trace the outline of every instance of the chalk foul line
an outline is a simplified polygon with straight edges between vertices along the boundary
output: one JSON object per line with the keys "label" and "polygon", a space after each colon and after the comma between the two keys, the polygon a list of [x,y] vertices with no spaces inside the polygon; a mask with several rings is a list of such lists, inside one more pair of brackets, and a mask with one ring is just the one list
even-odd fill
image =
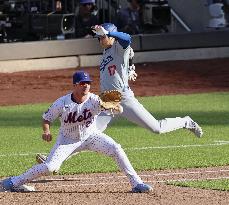
{"label": "chalk foul line", "polygon": [[[144,147],[140,147],[124,148],[124,150],[131,151],[143,150],[158,149],[168,149],[181,148],[198,147],[205,147],[220,146],[229,145],[229,141],[226,141],[220,140],[218,141],[214,141],[214,143],[204,144],[194,144],[180,145],[176,145],[160,146]],[[6,157],[23,156],[35,156],[38,152],[37,153],[33,153],[29,152],[30,153],[14,153],[4,154],[0,154],[0,157]],[[41,153],[46,155],[49,153]],[[86,150],[85,152],[87,152]]]}

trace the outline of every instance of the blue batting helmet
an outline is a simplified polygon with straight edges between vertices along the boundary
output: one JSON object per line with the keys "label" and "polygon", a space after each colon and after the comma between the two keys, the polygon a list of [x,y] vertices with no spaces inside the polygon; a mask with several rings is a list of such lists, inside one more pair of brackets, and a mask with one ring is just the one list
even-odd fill
{"label": "blue batting helmet", "polygon": [[114,24],[110,23],[104,23],[100,25],[107,31],[110,32],[117,32],[118,31],[116,26]]}

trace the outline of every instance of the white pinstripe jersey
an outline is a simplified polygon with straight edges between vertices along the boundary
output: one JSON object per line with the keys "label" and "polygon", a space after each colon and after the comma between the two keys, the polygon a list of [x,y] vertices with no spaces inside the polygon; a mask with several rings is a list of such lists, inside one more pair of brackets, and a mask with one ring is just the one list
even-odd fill
{"label": "white pinstripe jersey", "polygon": [[62,135],[66,137],[79,140],[83,140],[87,138],[93,132],[97,131],[95,121],[98,115],[101,111],[100,105],[99,96],[91,93],[88,94],[88,98],[82,103],[78,104],[72,101],[72,96],[71,98],[72,93],[66,95],[61,97],[55,101],[43,115],[43,119],[47,120],[52,123],[55,119],[59,118],[61,124],[59,132]]}
{"label": "white pinstripe jersey", "polygon": [[128,87],[128,76],[129,60],[130,46],[129,46],[125,49],[120,45],[118,41],[115,41],[111,48],[105,49],[103,52],[103,54],[100,66],[100,88],[101,92],[105,91],[106,90],[118,90],[122,91],[124,87]]}

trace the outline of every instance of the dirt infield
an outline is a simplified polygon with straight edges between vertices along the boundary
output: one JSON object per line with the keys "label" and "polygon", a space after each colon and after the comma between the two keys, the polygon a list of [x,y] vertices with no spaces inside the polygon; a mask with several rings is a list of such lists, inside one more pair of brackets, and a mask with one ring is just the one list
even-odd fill
{"label": "dirt infield", "polygon": [[[229,177],[229,167],[216,167],[210,168],[175,170],[150,171],[139,173],[145,181],[154,186],[153,192],[148,194],[137,194],[129,193],[131,188],[125,176],[120,173],[105,174],[96,174],[65,176],[56,176],[44,177],[31,183],[38,191],[34,193],[0,193],[0,204],[8,205],[15,204],[90,204],[96,205],[103,204],[111,205],[116,204],[135,205],[139,204],[143,205],[156,204],[168,205],[181,204],[189,205],[208,204],[229,204],[229,192],[223,191],[195,189],[178,187],[170,185],[166,185],[165,181],[180,180],[212,179]],[[138,78],[135,83],[131,83],[131,87],[134,91],[136,96],[146,96],[172,94],[182,94],[206,92],[229,91],[229,59],[222,59],[218,60],[182,61],[144,64],[137,65]],[[76,69],[65,69],[67,70],[21,72],[8,74],[4,73],[0,73],[0,106],[45,102],[52,102],[59,97],[71,90],[71,77]],[[91,74],[93,81],[92,92],[99,93],[99,72],[97,68],[85,68]]]}
{"label": "dirt infield", "polygon": [[[148,96],[183,93],[183,94],[204,92],[223,91],[229,91],[229,59],[223,59],[219,60],[182,61],[141,64],[137,65],[138,78],[135,83],[131,83],[130,85],[136,96]],[[8,74],[4,73],[0,73],[0,84],[1,88],[0,93],[1,96],[0,101],[0,105],[9,105],[46,102],[51,102],[68,92],[72,88],[71,81],[72,75],[76,69],[68,69],[66,70],[38,71],[28,72],[21,72]],[[92,91],[98,94],[99,90],[99,73],[98,68],[85,68],[91,75],[93,80]]]}
{"label": "dirt infield", "polygon": [[159,205],[157,204],[166,205],[217,205],[228,205],[229,197],[229,192],[225,191],[208,190],[198,189],[168,185],[164,182],[171,181],[181,181],[209,179],[217,179],[229,177],[229,167],[219,167],[215,168],[207,168],[191,169],[173,170],[153,171],[143,172],[139,173],[143,180],[154,186],[154,190],[150,193],[138,194],[130,193],[131,188],[125,176],[119,173],[105,174],[94,174],[66,176],[55,176],[43,177],[29,184],[36,187],[37,191],[33,193],[0,193],[0,204],[8,205],[17,204],[43,204],[51,204],[55,205],[60,204],[77,204],[82,205],[86,204],[95,205],[121,205],[119,204],[132,205],[138,204],[147,205]]}

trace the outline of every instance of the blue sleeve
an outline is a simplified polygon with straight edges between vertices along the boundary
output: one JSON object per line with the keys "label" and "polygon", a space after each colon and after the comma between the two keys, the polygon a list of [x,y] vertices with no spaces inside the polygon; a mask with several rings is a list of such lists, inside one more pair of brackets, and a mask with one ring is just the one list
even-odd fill
{"label": "blue sleeve", "polygon": [[115,38],[124,49],[128,47],[131,43],[131,36],[129,34],[121,32],[109,32],[108,36],[111,37]]}

